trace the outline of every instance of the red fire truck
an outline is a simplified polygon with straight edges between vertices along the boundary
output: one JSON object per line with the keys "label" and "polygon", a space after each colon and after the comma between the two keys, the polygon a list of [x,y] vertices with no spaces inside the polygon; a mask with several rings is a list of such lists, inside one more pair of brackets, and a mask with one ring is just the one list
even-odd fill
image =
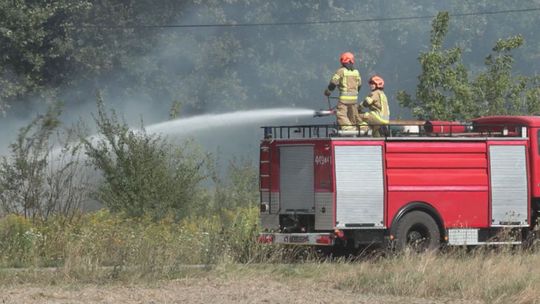
{"label": "red fire truck", "polygon": [[262,230],[257,241],[272,244],[293,244],[355,248],[370,244],[392,244],[397,248],[435,249],[442,245],[521,244],[533,236],[540,203],[540,116],[493,116],[479,118],[466,123],[430,121],[412,126],[389,125],[383,137],[359,136],[344,136],[330,126],[288,126],[264,127],[264,137],[260,145],[260,222]]}

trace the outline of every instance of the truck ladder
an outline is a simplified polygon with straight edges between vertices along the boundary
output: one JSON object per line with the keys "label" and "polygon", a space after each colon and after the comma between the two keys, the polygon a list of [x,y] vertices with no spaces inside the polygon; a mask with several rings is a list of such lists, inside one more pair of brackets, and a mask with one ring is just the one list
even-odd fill
{"label": "truck ladder", "polygon": [[271,151],[270,146],[262,145],[260,149],[259,172],[259,182],[260,188],[261,202],[266,202],[268,203],[266,211],[271,212],[270,208],[271,204]]}

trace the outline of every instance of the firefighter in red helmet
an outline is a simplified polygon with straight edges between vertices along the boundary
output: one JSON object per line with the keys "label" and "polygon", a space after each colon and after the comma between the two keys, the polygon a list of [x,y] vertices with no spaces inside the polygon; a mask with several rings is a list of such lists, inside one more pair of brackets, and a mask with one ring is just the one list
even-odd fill
{"label": "firefighter in red helmet", "polygon": [[[384,92],[384,79],[376,74],[369,79],[369,84],[371,92],[364,100],[359,107],[367,108],[367,112],[359,114],[360,126],[360,132],[366,132],[371,125],[373,136],[381,136],[380,131],[381,127],[388,124],[390,114],[387,97]],[[362,112],[360,108],[358,112]]]}
{"label": "firefighter in red helmet", "polygon": [[361,85],[361,77],[359,71],[354,66],[355,60],[354,55],[350,52],[341,53],[340,60],[341,66],[333,75],[328,86],[323,93],[327,96],[330,96],[332,91],[337,87],[339,90],[339,101],[336,107],[336,115],[338,124],[342,130],[357,130],[358,118],[358,109],[357,105],[358,95]]}

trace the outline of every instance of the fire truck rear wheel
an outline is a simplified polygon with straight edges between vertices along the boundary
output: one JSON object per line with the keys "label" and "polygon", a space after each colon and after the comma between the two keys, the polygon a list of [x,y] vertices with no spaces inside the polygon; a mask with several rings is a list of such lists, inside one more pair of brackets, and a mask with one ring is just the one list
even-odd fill
{"label": "fire truck rear wheel", "polygon": [[395,235],[395,248],[400,251],[407,249],[407,248],[415,252],[422,252],[430,250],[437,250],[440,246],[441,235],[437,224],[433,218],[427,213],[420,211],[411,211],[403,216],[396,225]]}

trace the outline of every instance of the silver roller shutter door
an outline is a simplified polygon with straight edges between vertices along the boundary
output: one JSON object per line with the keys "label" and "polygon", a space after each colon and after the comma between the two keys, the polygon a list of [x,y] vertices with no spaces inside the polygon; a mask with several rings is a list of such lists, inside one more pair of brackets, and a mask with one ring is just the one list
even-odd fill
{"label": "silver roller shutter door", "polygon": [[513,226],[518,225],[523,226],[527,225],[528,209],[528,190],[526,159],[526,154],[525,146],[493,145],[489,147],[490,167],[491,189],[492,226]]}
{"label": "silver roller shutter door", "polygon": [[383,171],[382,146],[335,146],[336,193],[336,226],[340,228],[348,228],[369,227],[382,228],[384,217],[384,190]]}
{"label": "silver roller shutter door", "polygon": [[314,213],[314,155],[313,146],[280,146],[280,198],[281,212]]}

